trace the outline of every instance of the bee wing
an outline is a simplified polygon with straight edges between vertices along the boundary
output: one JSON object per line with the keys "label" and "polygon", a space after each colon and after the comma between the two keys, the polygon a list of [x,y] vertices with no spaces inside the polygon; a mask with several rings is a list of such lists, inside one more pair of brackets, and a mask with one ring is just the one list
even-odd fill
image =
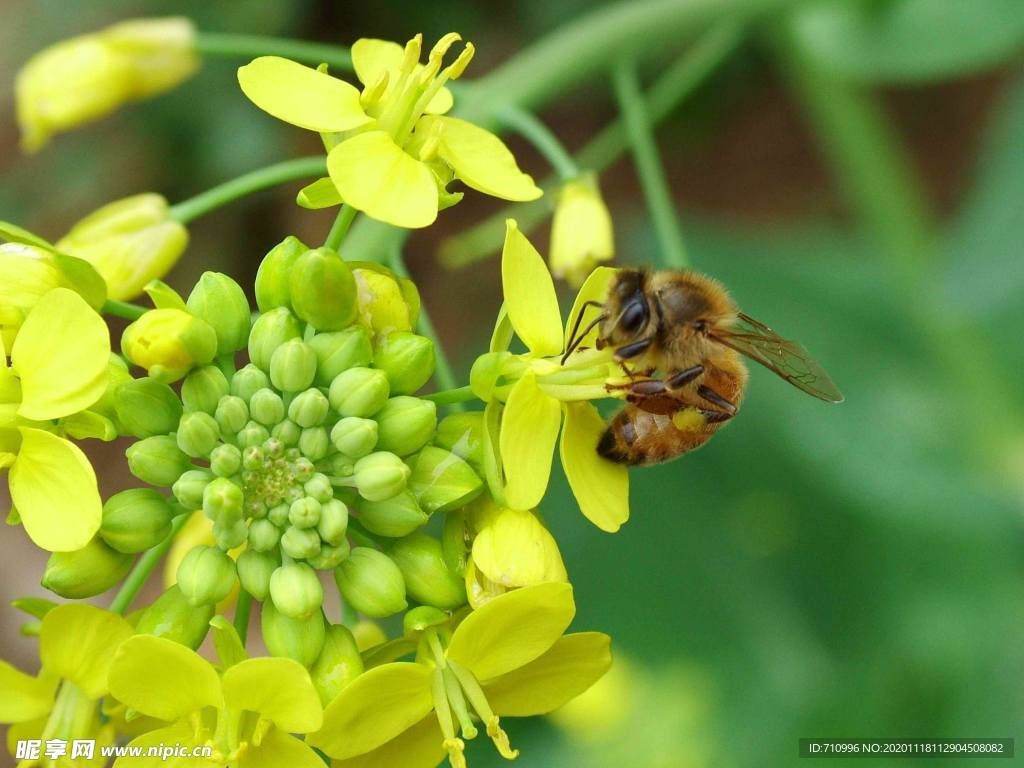
{"label": "bee wing", "polygon": [[731,328],[712,333],[711,338],[761,364],[801,390],[824,401],[836,403],[842,402],[844,398],[838,388],[821,366],[814,360],[803,346],[780,336],[767,326],[740,312]]}

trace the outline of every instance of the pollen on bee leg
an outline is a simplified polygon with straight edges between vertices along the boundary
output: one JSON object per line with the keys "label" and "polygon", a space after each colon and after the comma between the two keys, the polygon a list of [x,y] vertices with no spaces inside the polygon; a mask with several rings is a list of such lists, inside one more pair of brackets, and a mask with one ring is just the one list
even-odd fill
{"label": "pollen on bee leg", "polygon": [[698,431],[707,425],[707,417],[696,408],[686,407],[672,415],[672,424],[679,430],[685,432],[689,432]]}
{"label": "pollen on bee leg", "polygon": [[464,742],[458,738],[446,738],[443,742],[443,747],[448,754],[449,762],[452,768],[466,768],[466,762],[464,754]]}

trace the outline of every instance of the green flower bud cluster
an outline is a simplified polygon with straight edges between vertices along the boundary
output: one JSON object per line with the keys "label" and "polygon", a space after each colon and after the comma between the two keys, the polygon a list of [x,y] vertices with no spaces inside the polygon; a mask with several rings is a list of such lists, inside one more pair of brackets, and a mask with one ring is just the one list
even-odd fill
{"label": "green flower bud cluster", "polygon": [[[218,356],[195,360],[180,383],[180,396],[164,377],[136,378],[118,388],[117,419],[139,440],[127,450],[130,470],[145,483],[171,488],[176,501],[187,510],[201,509],[212,523],[215,545],[193,547],[179,564],[176,586],[157,602],[144,620],[191,645],[195,635],[183,605],[205,612],[230,594],[236,583],[264,604],[264,637],[272,652],[312,665],[328,632],[321,611],[324,595],[320,571],[330,570],[347,606],[373,618],[404,611],[410,601],[450,611],[467,599],[461,576],[447,569],[438,540],[418,532],[433,513],[457,509],[481,492],[483,484],[469,457],[437,440],[438,420],[435,403],[413,395],[433,375],[433,342],[408,330],[363,321],[369,315],[348,264],[328,248],[310,249],[290,237],[269,253],[257,273],[256,296],[260,312],[252,323],[240,288],[225,276],[207,272],[188,299],[187,311],[215,331]],[[169,525],[169,515],[151,517],[149,529],[128,529],[113,512],[100,537],[118,552],[133,552]],[[137,503],[155,505],[159,493],[139,489]],[[234,353],[248,351],[249,363],[235,370]]]}

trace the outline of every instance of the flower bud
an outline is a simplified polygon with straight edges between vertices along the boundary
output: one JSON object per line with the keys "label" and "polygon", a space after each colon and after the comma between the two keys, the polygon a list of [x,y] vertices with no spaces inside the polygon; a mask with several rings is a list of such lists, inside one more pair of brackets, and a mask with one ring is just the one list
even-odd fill
{"label": "flower bud", "polygon": [[436,405],[431,401],[409,396],[398,396],[390,399],[374,418],[378,425],[378,434],[377,449],[391,452],[400,456],[407,456],[422,448],[431,438],[437,425]]}
{"label": "flower bud", "polygon": [[220,444],[212,452],[210,458],[210,467],[212,472],[217,476],[226,478],[234,475],[240,471],[242,458],[240,450],[236,446],[229,444]]}
{"label": "flower bud", "polygon": [[350,269],[337,253],[327,248],[317,248],[306,252],[297,259],[290,273],[290,288],[291,304],[296,315],[319,330],[333,331],[342,329],[352,323],[356,315],[356,285]]}
{"label": "flower bud", "polygon": [[136,625],[136,633],[141,634],[150,634],[172,640],[193,649],[197,649],[202,643],[209,629],[209,622],[213,618],[216,608],[214,604],[195,606],[188,602],[177,585],[173,585],[142,612]]}
{"label": "flower bud", "polygon": [[243,429],[238,434],[238,443],[241,448],[256,447],[261,446],[270,436],[269,431],[263,426],[253,421],[249,421]]}
{"label": "flower bud", "polygon": [[229,479],[222,477],[215,477],[206,487],[203,492],[202,507],[205,514],[212,520],[234,521],[240,519],[243,511],[244,495],[240,487]]}
{"label": "flower bud", "polygon": [[41,582],[42,586],[60,596],[69,599],[81,599],[95,596],[109,589],[122,579],[131,567],[134,559],[131,555],[120,552],[110,547],[100,537],[94,537],[84,548],[74,551],[52,553],[47,562]]}
{"label": "flower bud", "polygon": [[[445,516],[441,535],[442,549],[448,569],[461,576],[465,576],[473,534],[473,530],[470,526],[466,509],[448,512]],[[480,498],[489,498],[489,496],[484,496]]]}
{"label": "flower bud", "polygon": [[279,566],[278,557],[274,553],[266,551],[256,551],[252,549],[246,549],[238,558],[236,566],[241,586],[247,592],[260,601],[264,601],[269,593],[272,574]]}
{"label": "flower bud", "polygon": [[297,318],[285,307],[279,307],[259,316],[254,323],[249,337],[248,350],[252,363],[269,373],[274,352],[287,341],[301,338],[301,330]]}
{"label": "flower bud", "polygon": [[272,655],[294,659],[307,667],[313,665],[319,656],[325,643],[326,623],[322,612],[315,612],[306,618],[300,619],[291,618],[277,610],[272,601],[265,601],[262,607],[261,627],[263,641]]}
{"label": "flower bud", "polygon": [[248,530],[244,520],[227,517],[222,517],[214,521],[213,530],[214,539],[218,548],[225,551],[233,549],[240,546],[246,542]]}
{"label": "flower bud", "polygon": [[289,522],[294,526],[298,528],[314,528],[318,523],[320,518],[321,506],[320,502],[307,496],[292,502],[289,509]]}
{"label": "flower bud", "polygon": [[420,389],[433,375],[435,359],[433,342],[429,338],[409,332],[394,332],[378,338],[374,345],[374,366],[387,374],[392,394],[410,394]]}
{"label": "flower bud", "polygon": [[412,493],[407,490],[393,497],[379,501],[364,501],[359,503],[359,519],[363,526],[372,533],[382,536],[396,538],[408,535],[427,522],[429,516],[422,511]]}
{"label": "flower bud", "polygon": [[564,279],[574,287],[579,287],[599,263],[611,259],[615,253],[611,217],[598,188],[594,174],[588,174],[564,184],[559,194],[551,229],[550,262],[551,272],[555,277]]}
{"label": "flower bud", "polygon": [[397,541],[389,551],[389,555],[401,572],[409,595],[419,603],[446,610],[454,609],[466,603],[466,595],[464,581],[448,569],[444,559],[440,541],[423,533],[414,533]]}
{"label": "flower bud", "polygon": [[249,528],[248,539],[248,544],[250,549],[261,552],[266,552],[276,548],[280,537],[280,531],[278,526],[269,517],[265,519],[254,520]]}
{"label": "flower bud", "polygon": [[311,428],[303,429],[299,440],[298,447],[304,457],[312,461],[318,461],[326,456],[329,451],[330,443],[326,429],[323,427],[315,427]]}
{"label": "flower bud", "polygon": [[292,339],[280,345],[272,354],[269,372],[271,381],[277,389],[286,392],[299,392],[306,389],[313,383],[316,371],[317,358],[313,349],[299,339]]}
{"label": "flower bud", "polygon": [[373,352],[369,336],[365,328],[355,325],[336,332],[317,333],[307,342],[314,350],[317,356],[317,364],[316,385],[327,388],[338,374],[350,368],[368,366],[373,360]]}
{"label": "flower bud", "polygon": [[353,271],[358,292],[359,322],[371,331],[372,335],[382,335],[397,331],[411,331],[414,321],[413,312],[409,305],[398,281],[392,276],[384,272],[366,268],[360,268]]}
{"label": "flower bud", "polygon": [[335,568],[349,556],[350,552],[350,546],[347,540],[343,540],[337,545],[322,544],[318,554],[306,560],[313,568],[320,570],[331,570]]}
{"label": "flower bud", "polygon": [[428,628],[442,626],[449,622],[450,616],[443,611],[430,605],[422,605],[408,611],[403,618],[403,632],[407,636],[423,631]]}
{"label": "flower bud", "polygon": [[364,666],[355,638],[347,627],[340,625],[331,625],[327,627],[325,641],[320,655],[310,670],[310,675],[320,697],[322,705],[326,707],[338,694],[345,687],[363,672]]}
{"label": "flower bud", "polygon": [[193,370],[185,377],[181,387],[181,398],[185,411],[202,411],[213,415],[221,399],[229,394],[229,383],[223,372],[217,366],[207,365]]}
{"label": "flower bud", "polygon": [[133,475],[144,482],[157,486],[170,487],[180,475],[192,466],[188,456],[178,448],[175,438],[168,435],[158,435],[146,438],[130,446],[126,451],[129,468]]}
{"label": "flower bud", "polygon": [[361,367],[355,367],[342,372],[332,381],[329,390],[329,403],[342,416],[370,417],[382,408],[387,401],[390,391],[386,374],[379,370]]}
{"label": "flower bud", "polygon": [[483,482],[470,465],[450,451],[428,445],[410,461],[412,473],[409,479],[409,486],[422,508],[429,514],[457,509],[479,495],[483,488]]}
{"label": "flower bud", "polygon": [[276,609],[281,613],[292,618],[300,619],[308,617],[314,612],[319,612],[323,602],[323,588],[315,571],[308,565],[301,563],[291,563],[277,568],[273,573],[270,580],[270,595]]}
{"label": "flower bud", "polygon": [[282,445],[290,447],[298,445],[302,432],[301,428],[292,421],[285,419],[273,427],[271,434],[275,438],[280,441]]}
{"label": "flower bud", "polygon": [[285,408],[284,403],[280,395],[270,388],[263,388],[253,394],[249,403],[249,409],[252,419],[268,427],[272,427],[281,422],[285,415]]}
{"label": "flower bud", "polygon": [[[130,434],[117,415],[118,392],[122,386],[135,380],[128,369],[128,365],[120,355],[110,353],[107,368],[107,383],[103,393],[99,399],[89,407],[89,411],[103,416],[115,424],[117,433],[121,435]],[[173,430],[177,422],[176,419],[166,431]],[[3,322],[0,318],[0,335],[3,334]],[[180,402],[176,402],[172,408],[180,409]],[[154,403],[154,409],[159,412],[159,406]],[[177,401],[176,394],[173,399]],[[167,411],[162,414],[167,416]]]}
{"label": "flower bud", "polygon": [[53,134],[65,131],[108,114],[127,102],[148,97],[175,87],[194,73],[200,64],[194,48],[195,30],[186,18],[169,18],[131,20],[114,25],[102,31],[65,40],[38,53],[19,72],[16,82],[16,96],[18,120],[22,133],[22,144],[27,151],[33,152],[45,145]]}
{"label": "flower bud", "polygon": [[289,403],[288,414],[289,419],[301,427],[308,428],[321,425],[326,417],[330,406],[327,398],[319,389],[311,388],[300,393]]}
{"label": "flower bud", "polygon": [[115,413],[124,433],[141,438],[170,433],[175,430],[182,414],[182,404],[173,390],[167,384],[148,377],[132,379],[117,387],[114,402]]}
{"label": "flower bud", "polygon": [[289,503],[275,505],[275,506],[268,510],[267,518],[273,525],[279,529],[286,527],[288,524],[288,518],[290,507]]}
{"label": "flower bud", "polygon": [[260,311],[264,313],[278,307],[290,307],[289,277],[295,262],[308,248],[296,237],[288,236],[279,244],[269,251],[260,264],[255,281],[255,290],[257,305]]}
{"label": "flower bud", "polygon": [[290,557],[297,560],[313,557],[319,553],[321,545],[320,538],[315,529],[311,528],[301,528],[294,526],[289,526],[282,535],[280,541],[281,549]]}
{"label": "flower bud", "polygon": [[237,283],[225,274],[207,271],[202,276],[189,295],[187,305],[192,314],[206,321],[215,331],[218,341],[217,355],[232,354],[245,347],[248,339],[251,321],[251,312],[245,293]]}
{"label": "flower bud", "polygon": [[368,547],[356,547],[335,571],[335,578],[345,603],[353,609],[373,618],[382,618],[399,612],[407,608],[405,586],[401,572],[398,567],[386,554]]}
{"label": "flower bud", "polygon": [[303,488],[307,496],[314,499],[322,504],[325,503],[333,498],[333,487],[328,477],[322,473],[317,472],[304,482]]}
{"label": "flower bud", "polygon": [[122,553],[133,554],[150,548],[164,540],[170,532],[172,509],[163,495],[152,489],[138,488],[120,492],[110,497],[103,506],[102,519],[99,535],[107,545]]}
{"label": "flower bud", "polygon": [[249,420],[249,410],[244,399],[234,395],[227,395],[218,402],[214,415],[223,435],[228,436],[237,434],[246,424]]}
{"label": "flower bud", "polygon": [[187,510],[196,510],[202,508],[204,492],[213,478],[210,472],[204,469],[191,469],[184,472],[173,484],[172,491],[179,503]]}
{"label": "flower bud", "polygon": [[362,652],[380,645],[388,641],[388,637],[386,633],[379,623],[365,618],[357,621],[352,628],[353,637],[356,639],[357,646]]}
{"label": "flower bud", "polygon": [[179,448],[187,454],[193,457],[208,457],[220,439],[219,426],[213,416],[203,411],[185,412],[180,421],[177,433],[177,443]]}
{"label": "flower bud", "polygon": [[393,497],[405,490],[407,481],[410,475],[410,469],[399,457],[387,452],[374,452],[358,460],[355,465],[353,478],[360,495],[368,501],[379,501]]}
{"label": "flower bud", "polygon": [[247,404],[255,392],[261,389],[269,387],[270,383],[269,378],[266,373],[254,364],[250,363],[235,373],[230,381],[230,389],[231,395],[238,397]]}
{"label": "flower bud", "polygon": [[436,446],[448,450],[468,462],[479,474],[483,475],[483,450],[484,423],[482,411],[465,411],[451,414],[442,419],[438,425],[433,441]]}
{"label": "flower bud", "polygon": [[341,501],[333,498],[321,504],[319,520],[317,524],[317,531],[322,541],[332,545],[337,545],[344,541],[347,530],[349,514],[347,506]]}
{"label": "flower bud", "polygon": [[377,421],[356,417],[344,417],[335,423],[330,434],[330,440],[337,450],[349,457],[360,458],[372,451],[377,442],[378,430]]}
{"label": "flower bud", "polygon": [[122,351],[131,362],[147,370],[150,376],[160,381],[171,382],[178,380],[195,366],[209,363],[215,355],[217,346],[216,334],[207,323],[180,309],[154,309],[147,312],[127,327],[122,336]]}
{"label": "flower bud", "polygon": [[193,606],[215,604],[228,596],[234,586],[236,578],[235,563],[225,552],[215,546],[197,545],[188,552],[179,565],[176,576],[178,585],[186,599]]}

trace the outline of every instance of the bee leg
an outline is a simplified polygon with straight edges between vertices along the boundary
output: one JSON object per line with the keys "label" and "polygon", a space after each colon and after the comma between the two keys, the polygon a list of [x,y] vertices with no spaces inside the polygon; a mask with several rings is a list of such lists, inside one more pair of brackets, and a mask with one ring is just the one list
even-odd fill
{"label": "bee leg", "polygon": [[650,339],[646,339],[625,345],[616,350],[614,357],[618,362],[635,357],[641,354],[649,348],[651,344]]}
{"label": "bee leg", "polygon": [[632,374],[633,380],[619,384],[606,384],[607,391],[622,390],[627,391],[629,396],[634,396],[643,397],[666,394],[668,389],[664,380],[645,378],[638,380],[635,378],[636,374]]}
{"label": "bee leg", "polygon": [[669,377],[666,382],[669,389],[678,389],[693,381],[704,372],[704,366],[699,364],[678,372]]}
{"label": "bee leg", "polygon": [[714,404],[724,410],[729,417],[735,416],[737,409],[736,405],[706,386],[702,385],[697,388],[697,394],[704,399]]}
{"label": "bee leg", "polygon": [[654,370],[653,368],[648,368],[641,371],[639,370],[634,370],[629,368],[624,361],[619,363],[625,376],[629,377],[631,380],[635,380],[639,378],[648,378],[653,374]]}

